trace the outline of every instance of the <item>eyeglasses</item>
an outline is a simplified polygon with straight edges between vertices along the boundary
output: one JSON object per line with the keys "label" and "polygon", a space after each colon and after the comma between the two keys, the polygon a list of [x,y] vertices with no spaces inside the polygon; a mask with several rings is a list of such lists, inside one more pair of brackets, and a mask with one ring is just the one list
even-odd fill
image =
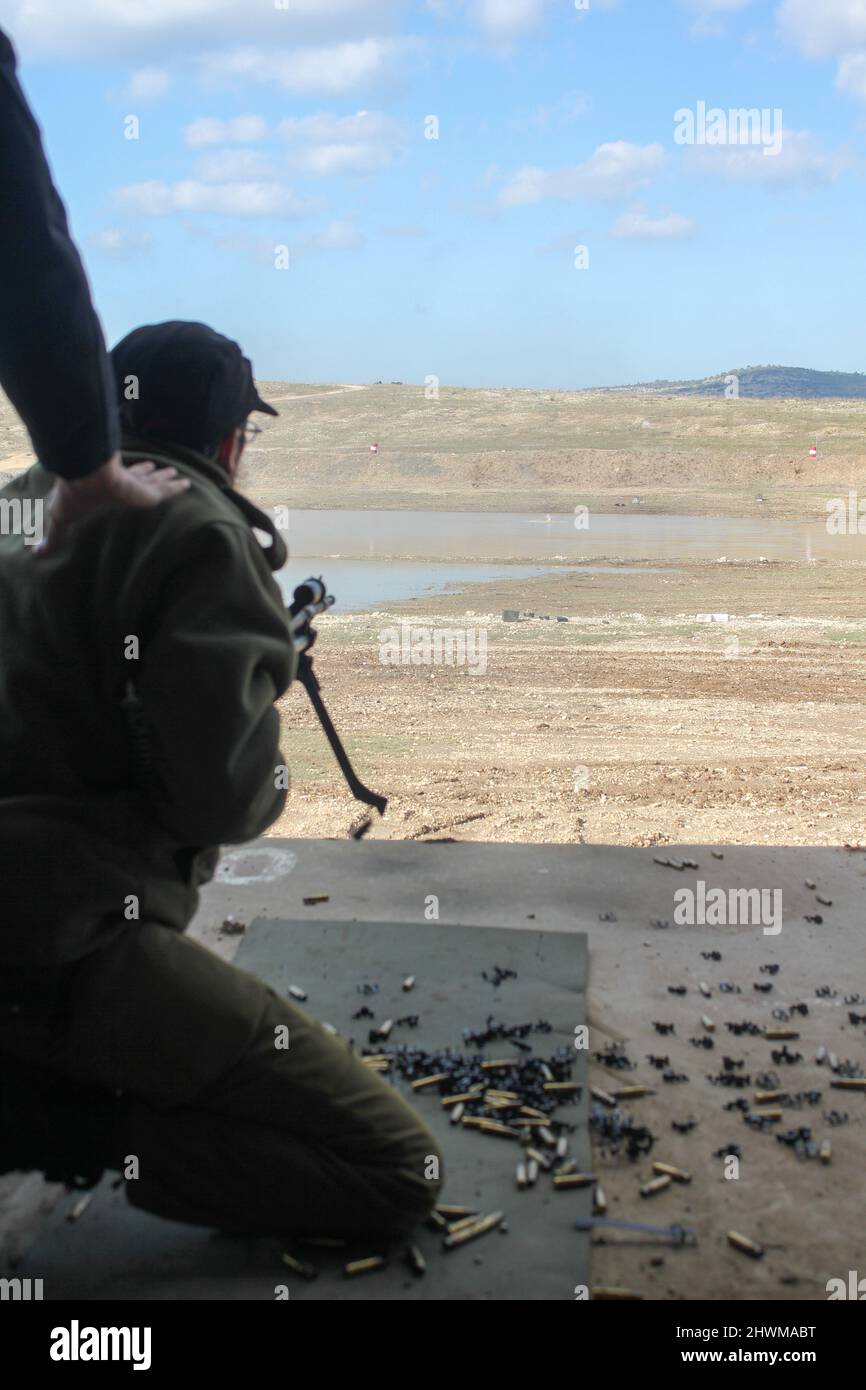
{"label": "eyeglasses", "polygon": [[253,422],[248,422],[242,428],[242,433],[245,444],[250,444],[254,442],[257,436],[264,432],[262,428]]}

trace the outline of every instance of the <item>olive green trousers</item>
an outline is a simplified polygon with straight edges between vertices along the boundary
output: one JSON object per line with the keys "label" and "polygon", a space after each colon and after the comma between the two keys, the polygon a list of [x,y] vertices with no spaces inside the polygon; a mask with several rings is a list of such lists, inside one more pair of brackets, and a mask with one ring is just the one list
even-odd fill
{"label": "olive green trousers", "polygon": [[444,1164],[435,1140],[416,1114],[389,1083],[363,1066],[342,1041],[259,981],[177,932],[154,924],[134,924],[104,948],[69,967],[0,973],[0,1169],[42,1170],[50,1179],[94,1181],[105,1168],[124,1173],[129,1202],[166,1218],[256,1235],[397,1239],[428,1213],[441,1187]]}

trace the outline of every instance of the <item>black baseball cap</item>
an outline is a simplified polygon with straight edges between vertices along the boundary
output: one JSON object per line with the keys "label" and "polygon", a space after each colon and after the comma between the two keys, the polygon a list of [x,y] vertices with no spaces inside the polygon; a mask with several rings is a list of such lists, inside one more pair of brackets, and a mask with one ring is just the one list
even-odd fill
{"label": "black baseball cap", "polygon": [[276,417],[279,412],[261,398],[255,388],[252,365],[238,344],[200,322],[170,321],[138,327],[117,343],[111,353],[123,429],[139,436],[199,448],[212,448],[242,425],[251,411],[261,411]]}

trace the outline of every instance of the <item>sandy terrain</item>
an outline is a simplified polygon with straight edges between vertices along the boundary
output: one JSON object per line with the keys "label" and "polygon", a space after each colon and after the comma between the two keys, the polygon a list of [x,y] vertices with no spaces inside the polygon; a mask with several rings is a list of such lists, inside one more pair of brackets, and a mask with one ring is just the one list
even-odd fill
{"label": "sandy terrain", "polygon": [[[656,573],[586,574],[470,586],[462,595],[393,605],[387,614],[322,618],[315,662],[328,702],[365,779],[392,798],[387,818],[373,832],[381,836],[654,844],[687,839],[745,844],[837,844],[861,840],[866,799],[861,767],[866,725],[862,696],[866,675],[866,619],[863,614],[864,567],[814,564],[698,565],[656,566]],[[286,754],[293,772],[293,795],[273,833],[287,835],[341,834],[354,809],[301,690],[291,690],[280,704]],[[486,671],[470,674],[469,665],[382,665],[379,634],[405,620],[414,628],[483,630],[487,637]],[[510,607],[569,617],[569,622],[501,622],[501,610]],[[729,611],[726,625],[698,623],[696,613]]]}
{"label": "sandy terrain", "polygon": [[[299,507],[411,507],[430,510],[571,510],[577,502],[603,512],[640,494],[644,511],[805,518],[824,515],[825,498],[866,482],[866,401],[735,400],[576,392],[438,387],[438,397],[428,399],[423,385],[261,383],[260,389],[282,412],[248,454],[246,489],[263,504]],[[0,397],[0,474],[7,455],[23,454],[27,436],[8,404]],[[808,449],[817,442],[818,458],[809,459]]]}

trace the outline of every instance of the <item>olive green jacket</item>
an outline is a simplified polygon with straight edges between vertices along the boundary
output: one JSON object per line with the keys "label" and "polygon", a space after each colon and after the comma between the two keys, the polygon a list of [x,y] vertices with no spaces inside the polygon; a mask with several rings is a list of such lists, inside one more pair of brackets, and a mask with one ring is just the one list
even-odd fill
{"label": "olive green jacket", "polygon": [[[147,458],[172,464],[192,482],[187,492],[150,510],[107,508],[79,523],[52,555],[33,556],[18,520],[47,497],[54,479],[38,463],[0,491],[0,964],[49,964],[81,958],[139,919],[184,929],[196,909],[199,886],[213,875],[220,844],[244,842],[262,833],[279,815],[286,798],[276,702],[295,673],[287,616],[273,572],[285,562],[286,550],[269,518],[231,488],[220,466],[191,451],[126,441],[125,463]],[[252,527],[270,534],[270,547],[261,545]]]}

